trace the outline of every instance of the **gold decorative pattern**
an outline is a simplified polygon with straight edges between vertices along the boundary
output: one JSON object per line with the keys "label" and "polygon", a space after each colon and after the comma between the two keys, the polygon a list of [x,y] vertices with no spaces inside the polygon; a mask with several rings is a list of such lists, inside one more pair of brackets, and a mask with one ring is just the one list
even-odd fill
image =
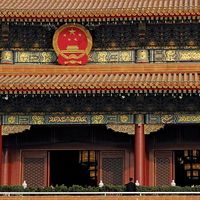
{"label": "gold decorative pattern", "polygon": [[88,123],[88,121],[87,116],[50,116],[48,119],[48,123]]}
{"label": "gold decorative pattern", "polygon": [[6,64],[12,64],[13,62],[13,52],[11,51],[2,51],[1,54],[1,63]]}
{"label": "gold decorative pattern", "polygon": [[97,62],[103,63],[107,62],[108,58],[107,60],[107,52],[105,51],[101,51],[103,52],[99,52],[97,55]]}
{"label": "gold decorative pattern", "polygon": [[17,122],[17,117],[15,116],[8,116],[7,119],[8,124],[16,124]]}
{"label": "gold decorative pattern", "polygon": [[15,54],[15,62],[18,63],[55,63],[57,58],[54,52],[48,51],[50,52],[45,52],[39,51],[35,52],[27,51],[16,51]]}
{"label": "gold decorative pattern", "polygon": [[200,61],[200,50],[190,50],[186,51],[179,51],[179,60],[182,61]]}
{"label": "gold decorative pattern", "polygon": [[199,122],[200,124],[200,115],[178,115],[177,118],[177,122],[182,123],[188,123]]}
{"label": "gold decorative pattern", "polygon": [[149,59],[148,50],[138,50],[137,53],[137,62],[149,62]]}
{"label": "gold decorative pattern", "polygon": [[184,50],[175,49],[171,50],[151,50],[151,54],[152,52],[154,55],[154,59],[152,59],[156,62],[174,62],[185,61],[183,62],[190,61],[200,61],[200,50],[193,50],[195,49],[188,50]]}
{"label": "gold decorative pattern", "polygon": [[[117,62],[115,63],[135,62],[135,53],[137,53],[137,62],[149,62],[149,58],[148,51],[146,50],[135,50],[113,51],[107,50],[109,51],[91,51],[89,55],[89,62],[94,63],[110,63]],[[200,50],[180,50],[176,49],[178,50],[150,50],[150,54],[154,55],[152,59],[152,61],[159,62],[168,62],[189,61],[200,61]],[[31,52],[27,51],[15,51],[14,54],[14,62],[17,63],[55,63],[57,59],[55,52],[49,51],[48,52],[40,51]],[[13,63],[13,56],[12,54],[12,58],[1,60],[2,64],[5,60],[5,63]],[[4,56],[2,51],[2,53],[2,59],[3,59]],[[9,52],[7,51],[6,55]]]}
{"label": "gold decorative pattern", "polygon": [[30,130],[31,126],[29,125],[3,125],[2,128],[2,135],[6,135],[18,133],[22,132],[26,130]]}
{"label": "gold decorative pattern", "polygon": [[105,122],[105,120],[103,115],[95,115],[91,117],[91,123],[94,124],[104,124]]}
{"label": "gold decorative pattern", "polygon": [[106,129],[111,129],[116,132],[127,133],[131,135],[135,134],[135,124],[128,125],[114,124],[109,124],[105,126],[108,128]]}
{"label": "gold decorative pattern", "polygon": [[127,115],[120,115],[119,117],[119,121],[123,123],[129,122],[129,116]]}
{"label": "gold decorative pattern", "polygon": [[145,124],[144,126],[144,130],[145,134],[149,134],[153,132],[156,132],[163,128],[164,128],[164,124]]}
{"label": "gold decorative pattern", "polygon": [[134,59],[132,55],[132,52],[130,51],[121,51],[121,59],[119,59],[123,62],[128,62],[135,61],[132,59]]}
{"label": "gold decorative pattern", "polygon": [[173,115],[162,115],[161,118],[161,122],[165,124],[172,123],[173,123]]}
{"label": "gold decorative pattern", "polygon": [[33,59],[29,59],[29,53],[27,52],[17,52],[17,58],[16,56],[17,60],[15,61],[25,63],[31,62],[29,61]]}
{"label": "gold decorative pattern", "polygon": [[163,53],[165,53],[166,61],[176,61],[177,59],[177,57],[176,50],[167,50]]}
{"label": "gold decorative pattern", "polygon": [[[111,129],[116,132],[127,133],[131,135],[135,134],[135,124],[128,125],[114,124],[109,124],[107,125],[106,125],[108,129]],[[164,128],[164,124],[155,124],[153,125],[149,124],[145,124],[144,127],[144,132],[145,134],[149,134],[153,132],[155,132],[161,129],[162,128]]]}
{"label": "gold decorative pattern", "polygon": [[44,124],[45,123],[45,119],[44,116],[38,116],[34,115],[36,116],[32,116],[32,124]]}
{"label": "gold decorative pattern", "polygon": [[90,53],[90,62],[99,63],[104,63],[121,62],[135,62],[134,51],[127,50],[125,51],[119,51],[115,50],[117,51],[94,51]]}

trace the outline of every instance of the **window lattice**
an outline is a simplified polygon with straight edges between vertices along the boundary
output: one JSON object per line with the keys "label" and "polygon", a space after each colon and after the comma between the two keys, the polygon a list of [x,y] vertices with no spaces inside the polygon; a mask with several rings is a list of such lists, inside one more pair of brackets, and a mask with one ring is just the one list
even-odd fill
{"label": "window lattice", "polygon": [[123,158],[103,158],[102,163],[103,178],[103,182],[106,184],[114,184],[118,185],[122,184],[123,180]]}
{"label": "window lattice", "polygon": [[155,176],[156,180],[156,185],[158,186],[169,185],[171,181],[171,155],[169,152],[169,157],[165,157],[167,156],[165,155],[156,156],[155,163],[156,161],[156,178]]}
{"label": "window lattice", "polygon": [[44,178],[45,180],[44,173],[45,162],[44,158],[24,158],[24,180],[26,180],[28,187],[43,187],[44,185]]}

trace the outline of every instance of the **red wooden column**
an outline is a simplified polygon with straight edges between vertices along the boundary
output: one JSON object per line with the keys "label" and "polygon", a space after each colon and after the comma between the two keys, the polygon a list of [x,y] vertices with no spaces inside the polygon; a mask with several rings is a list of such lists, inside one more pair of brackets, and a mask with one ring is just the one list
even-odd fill
{"label": "red wooden column", "polygon": [[0,125],[0,186],[2,182],[2,125]]}
{"label": "red wooden column", "polygon": [[3,170],[2,168],[3,173],[1,179],[2,177],[2,181],[1,184],[4,185],[9,185],[9,157],[8,153],[9,155],[8,148],[6,148],[5,151],[4,158],[2,159],[4,164],[1,166],[3,166]]}
{"label": "red wooden column", "polygon": [[144,115],[140,114],[137,114],[135,117],[135,154],[134,152],[135,158],[135,167],[134,165],[135,173],[135,180],[138,180],[140,185],[144,185],[145,183],[145,142],[144,125]]}

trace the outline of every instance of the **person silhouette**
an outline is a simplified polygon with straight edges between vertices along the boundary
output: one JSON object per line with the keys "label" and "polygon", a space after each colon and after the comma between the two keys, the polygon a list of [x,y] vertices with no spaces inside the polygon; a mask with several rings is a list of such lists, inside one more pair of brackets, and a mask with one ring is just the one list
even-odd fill
{"label": "person silhouette", "polygon": [[129,178],[129,184],[128,182],[125,186],[126,188],[126,192],[135,192],[136,190],[136,186],[134,182],[133,183],[133,178]]}

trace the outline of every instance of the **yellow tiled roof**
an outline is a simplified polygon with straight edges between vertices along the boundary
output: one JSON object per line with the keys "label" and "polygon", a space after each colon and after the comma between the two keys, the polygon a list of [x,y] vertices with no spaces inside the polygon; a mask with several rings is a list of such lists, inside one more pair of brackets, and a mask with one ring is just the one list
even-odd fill
{"label": "yellow tiled roof", "polygon": [[52,19],[62,20],[67,19],[87,19],[96,18],[100,19],[107,18],[121,18],[128,17],[139,19],[139,18],[164,17],[175,17],[200,16],[200,0],[0,0],[0,18],[13,19],[27,19],[31,20],[36,19],[43,19],[49,21]]}
{"label": "yellow tiled roof", "polygon": [[[181,90],[200,91],[200,71],[196,69],[192,71],[173,70],[150,71],[139,71],[122,67],[121,68],[113,67],[110,72],[98,69],[92,69],[89,72],[89,67],[84,70],[84,66],[80,67],[75,66],[68,69],[58,68],[56,71],[56,65],[54,68],[47,67],[45,73],[39,72],[40,70],[35,67],[30,71],[28,73],[28,69],[18,66],[18,70],[9,71],[0,70],[0,93],[63,93],[92,93],[99,92],[103,93],[109,91],[114,92],[125,91],[130,92],[135,90],[148,92],[150,90],[157,92],[172,90],[170,91]],[[51,71],[55,69],[55,72]]]}

